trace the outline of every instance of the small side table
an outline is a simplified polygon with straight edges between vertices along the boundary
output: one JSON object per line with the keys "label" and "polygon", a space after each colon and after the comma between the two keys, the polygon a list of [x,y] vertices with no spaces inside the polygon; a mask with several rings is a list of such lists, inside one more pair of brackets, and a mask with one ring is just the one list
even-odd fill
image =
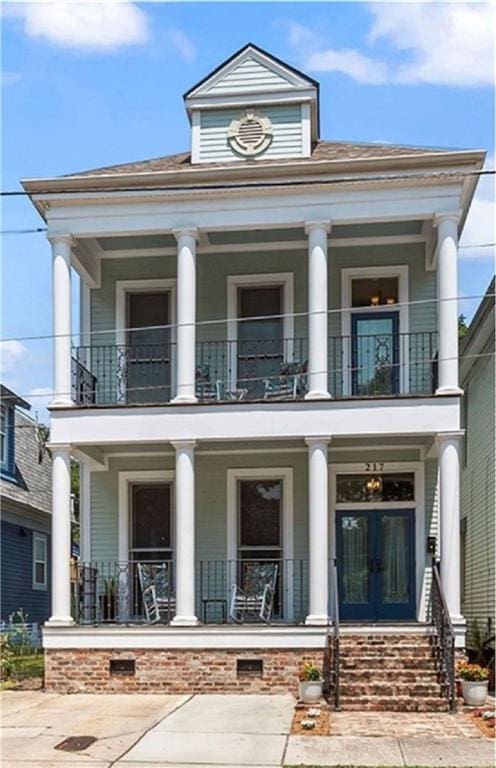
{"label": "small side table", "polygon": [[203,623],[207,623],[207,618],[209,605],[215,605],[219,604],[221,606],[222,616],[222,623],[227,623],[227,600],[224,598],[202,598],[202,617]]}

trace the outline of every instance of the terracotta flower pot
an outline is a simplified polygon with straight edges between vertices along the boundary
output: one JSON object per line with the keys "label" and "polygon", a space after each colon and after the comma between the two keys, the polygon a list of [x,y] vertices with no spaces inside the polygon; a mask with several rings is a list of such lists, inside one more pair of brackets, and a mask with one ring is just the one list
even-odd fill
{"label": "terracotta flower pot", "polygon": [[475,707],[484,705],[488,694],[488,680],[474,681],[461,680],[462,695],[466,706],[473,706]]}

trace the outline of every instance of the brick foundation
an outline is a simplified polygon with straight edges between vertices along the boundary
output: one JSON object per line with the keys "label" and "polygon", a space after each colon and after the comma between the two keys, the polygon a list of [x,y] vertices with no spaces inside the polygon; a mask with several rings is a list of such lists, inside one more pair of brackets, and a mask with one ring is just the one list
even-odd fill
{"label": "brick foundation", "polygon": [[[213,650],[151,649],[117,650],[83,649],[45,649],[45,687],[47,691],[69,693],[83,692],[90,693],[159,693],[182,694],[205,693],[264,693],[269,694],[292,693],[297,696],[298,686],[298,673],[303,662],[312,661],[322,669],[323,663],[323,651],[303,649],[271,649],[251,650],[223,649]],[[110,660],[135,660],[135,674],[110,674]],[[263,660],[263,673],[247,673],[237,674],[237,660]]]}

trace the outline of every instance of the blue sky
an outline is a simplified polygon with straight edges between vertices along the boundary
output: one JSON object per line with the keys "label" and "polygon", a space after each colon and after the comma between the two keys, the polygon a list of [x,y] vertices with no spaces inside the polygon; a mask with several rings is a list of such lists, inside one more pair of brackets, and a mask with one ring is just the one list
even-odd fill
{"label": "blue sky", "polygon": [[[246,42],[252,41],[321,81],[321,134],[328,139],[488,149],[490,167],[494,167],[494,104],[492,19],[490,4],[466,3],[232,3],[36,3],[5,3],[2,14],[3,189],[17,189],[19,178],[60,174],[186,150],[189,146],[189,130],[181,94]],[[2,339],[51,332],[50,246],[43,235],[3,236],[2,251]],[[3,381],[21,394],[45,395],[51,388],[50,342],[34,341],[3,345]],[[460,290],[463,295],[483,293],[494,270],[492,250],[464,249],[460,261]],[[494,242],[492,180],[481,183],[463,241],[467,244]],[[3,230],[42,226],[42,222],[28,201],[18,197],[3,204]],[[43,417],[47,397],[30,399]],[[478,302],[465,302],[461,309],[470,315]]]}

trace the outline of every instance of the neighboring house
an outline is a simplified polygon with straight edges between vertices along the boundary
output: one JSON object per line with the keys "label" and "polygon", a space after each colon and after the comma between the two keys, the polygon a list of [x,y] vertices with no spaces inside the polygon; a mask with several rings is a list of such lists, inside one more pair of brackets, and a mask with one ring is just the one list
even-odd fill
{"label": "neighboring house", "polygon": [[461,344],[460,357],[460,381],[464,392],[462,413],[465,436],[462,454],[461,497],[462,587],[462,609],[467,622],[467,646],[474,649],[474,623],[477,622],[479,632],[484,636],[490,628],[494,636],[496,595],[495,582],[496,547],[495,512],[495,478],[496,464],[494,427],[495,423],[495,280],[493,279],[473,319]]}
{"label": "neighboring house", "polygon": [[[253,45],[247,45],[184,95],[191,126],[191,152],[53,178],[24,180],[23,185],[46,222],[53,253],[55,379],[51,416],[53,471],[54,587],[51,618],[44,631],[47,687],[60,690],[295,690],[302,659],[321,660],[341,612],[342,706],[416,708],[445,708],[432,654],[431,604],[437,621],[443,618],[440,582],[458,647],[464,645],[465,625],[460,607],[459,496],[460,389],[458,381],[457,245],[485,157],[485,152],[321,140],[318,82]],[[70,455],[81,461],[81,559],[77,572],[70,570]],[[71,346],[71,266],[81,277],[81,325],[78,346]],[[386,690],[381,668],[370,672],[367,650],[374,637],[382,658],[395,672]],[[414,645],[432,668],[427,678],[402,674],[417,665]],[[433,552],[440,556],[440,580],[431,570]],[[345,659],[356,653],[354,676]],[[445,643],[445,672],[453,660]],[[368,685],[355,673],[366,668]]]}
{"label": "neighboring house", "polygon": [[11,614],[22,609],[29,623],[41,623],[48,619],[50,612],[50,551],[51,529],[51,458],[42,441],[37,423],[26,413],[32,406],[0,384],[1,416],[1,459],[0,482],[1,524],[1,621],[8,621]]}

